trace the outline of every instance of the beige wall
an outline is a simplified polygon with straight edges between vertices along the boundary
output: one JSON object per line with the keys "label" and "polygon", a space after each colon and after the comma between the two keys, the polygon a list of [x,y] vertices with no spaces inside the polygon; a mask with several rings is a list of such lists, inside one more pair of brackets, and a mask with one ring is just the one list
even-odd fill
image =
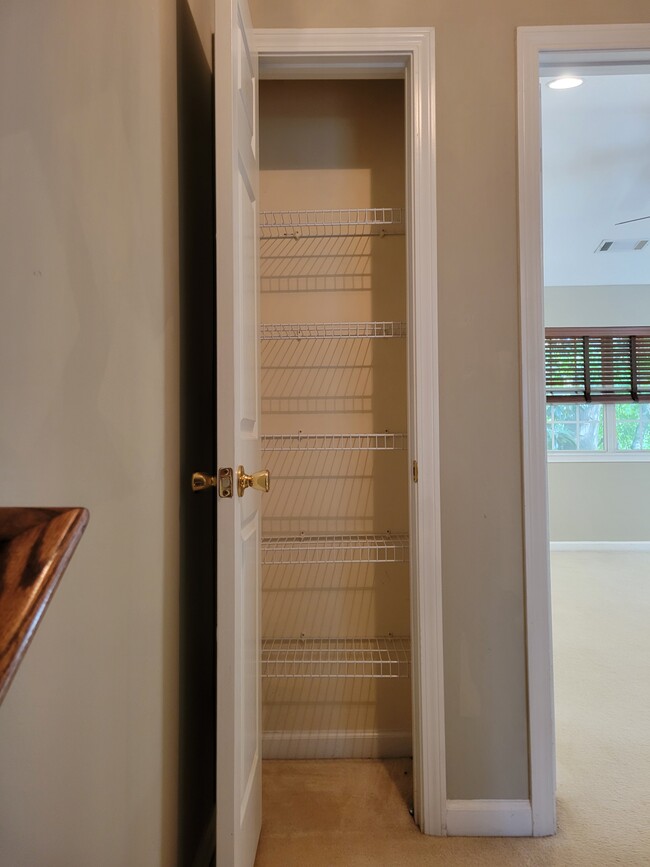
{"label": "beige wall", "polygon": [[177,195],[175,105],[175,6],[171,0],[95,0],[91,2],[6,0],[0,5],[0,406],[0,493],[2,504],[83,505],[91,509],[89,526],[0,712],[0,862],[13,867],[102,867],[175,864],[177,715],[176,703],[177,655]]}
{"label": "beige wall", "polygon": [[650,541],[650,508],[648,504],[648,491],[650,487],[650,462],[586,462],[566,463],[548,463],[550,535],[551,541]]}
{"label": "beige wall", "polygon": [[[176,412],[174,36],[171,0],[95,0],[90,4],[5,0],[0,6],[0,261],[2,293],[0,388],[0,487],[3,503],[87,504],[92,523],[0,712],[0,850],[12,867],[174,863],[176,542]],[[515,28],[519,25],[650,21],[648,0],[573,0],[493,0],[356,0],[252,0],[256,26],[436,26],[437,66],[443,496],[448,771],[450,797],[525,797],[526,791],[519,410],[518,400]],[[212,21],[208,4],[195,0],[202,22]]]}
{"label": "beige wall", "polygon": [[489,4],[478,0],[329,0],[252,0],[253,20],[257,27],[430,26],[436,27],[438,181],[441,446],[446,709],[447,713],[448,793],[451,798],[519,798],[528,796],[527,768],[519,383],[516,114],[516,27],[527,25],[650,21],[648,0],[577,0],[569,4],[555,0],[495,0]]}
{"label": "beige wall", "polygon": [[544,311],[545,325],[558,327],[573,326],[611,326],[650,325],[650,285],[600,285],[596,286],[547,286],[544,290]]}

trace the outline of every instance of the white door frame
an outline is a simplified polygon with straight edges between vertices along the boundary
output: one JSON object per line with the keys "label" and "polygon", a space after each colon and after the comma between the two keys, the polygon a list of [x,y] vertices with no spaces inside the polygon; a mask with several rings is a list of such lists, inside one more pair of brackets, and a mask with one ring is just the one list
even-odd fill
{"label": "white door frame", "polygon": [[530,757],[530,791],[534,836],[555,833],[555,746],[551,624],[545,402],[541,157],[539,57],[541,51],[650,49],[650,24],[518,27],[519,226],[520,234],[520,292],[525,572],[528,666],[529,743]]}
{"label": "white door frame", "polygon": [[418,460],[419,481],[411,486],[411,596],[414,778],[415,818],[424,834],[445,834],[446,804],[440,531],[439,428],[438,398],[436,216],[434,97],[434,36],[432,28],[374,28],[368,29],[257,29],[254,34],[261,67],[268,77],[297,78],[320,77],[402,77],[406,79],[407,169],[407,214],[409,255],[408,304],[409,360],[409,461]]}

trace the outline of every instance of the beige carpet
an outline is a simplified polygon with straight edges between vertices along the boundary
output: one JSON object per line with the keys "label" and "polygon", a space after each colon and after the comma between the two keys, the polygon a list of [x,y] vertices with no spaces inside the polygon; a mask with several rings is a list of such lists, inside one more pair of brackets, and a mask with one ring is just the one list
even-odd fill
{"label": "beige carpet", "polygon": [[406,808],[411,789],[410,764],[407,760],[372,761],[264,762],[264,819],[256,867],[408,867],[430,865],[470,865],[532,867],[650,867],[650,554],[564,553],[553,555],[553,583],[558,769],[558,835],[548,839],[484,838],[433,838],[420,835]]}

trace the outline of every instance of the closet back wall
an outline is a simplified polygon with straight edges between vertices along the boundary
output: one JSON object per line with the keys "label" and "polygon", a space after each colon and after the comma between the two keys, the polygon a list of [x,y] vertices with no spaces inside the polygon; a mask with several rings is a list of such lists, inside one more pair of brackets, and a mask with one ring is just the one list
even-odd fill
{"label": "closet back wall", "polygon": [[[260,94],[261,211],[405,207],[404,82],[399,80],[311,81],[261,81]],[[406,339],[402,338],[263,341],[262,349],[263,434],[407,432]],[[404,322],[406,318],[406,270],[404,224],[397,234],[371,238],[368,230],[350,227],[332,230],[337,237],[284,238],[260,242],[261,318],[263,323]],[[375,534],[408,532],[408,471],[404,437],[397,450],[345,449],[340,451],[272,452],[266,458],[274,482],[264,505],[264,534]],[[265,681],[266,755],[379,755],[410,753],[410,682],[408,677],[280,678]],[[409,576],[407,563],[367,562],[360,564],[266,567],[263,588],[263,631],[265,638],[368,638],[409,635]]]}

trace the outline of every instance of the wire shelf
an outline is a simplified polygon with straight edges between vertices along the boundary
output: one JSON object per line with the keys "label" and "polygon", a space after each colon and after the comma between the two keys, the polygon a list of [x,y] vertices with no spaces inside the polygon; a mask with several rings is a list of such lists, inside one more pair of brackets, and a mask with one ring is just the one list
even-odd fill
{"label": "wire shelf", "polygon": [[408,561],[409,545],[408,533],[385,533],[383,534],[332,534],[277,536],[267,536],[262,538],[262,565],[300,565],[354,563],[403,563]]}
{"label": "wire shelf", "polygon": [[362,338],[394,338],[406,336],[406,323],[390,321],[373,321],[369,322],[282,323],[264,324],[260,326],[260,340],[311,339],[339,339]]}
{"label": "wire shelf", "polygon": [[410,674],[410,638],[394,636],[374,638],[334,638],[262,639],[262,676],[278,678],[408,678]]}
{"label": "wire shelf", "polygon": [[260,238],[265,239],[290,238],[336,237],[370,235],[374,236],[401,235],[405,233],[404,208],[357,208],[355,209],[325,209],[309,210],[265,211],[260,213]]}
{"label": "wire shelf", "polygon": [[332,434],[305,434],[301,433],[294,434],[265,435],[261,437],[262,450],[266,452],[275,451],[337,451],[360,450],[378,451],[389,450],[405,450],[407,446],[407,433],[387,433],[347,434],[342,433]]}

